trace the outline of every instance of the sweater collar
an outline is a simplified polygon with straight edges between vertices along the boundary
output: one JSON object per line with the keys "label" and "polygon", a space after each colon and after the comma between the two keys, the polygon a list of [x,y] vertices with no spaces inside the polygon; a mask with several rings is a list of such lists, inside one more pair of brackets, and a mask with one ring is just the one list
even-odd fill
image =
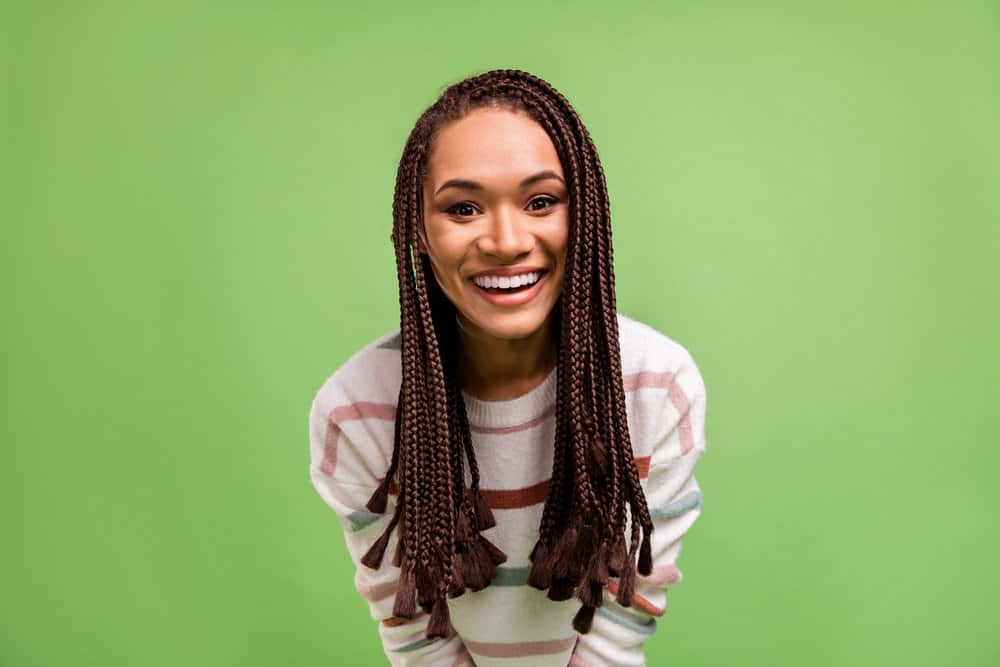
{"label": "sweater collar", "polygon": [[512,399],[493,401],[480,400],[462,391],[470,425],[491,428],[503,428],[521,425],[539,417],[555,403],[556,398],[558,365],[550,371],[543,382],[526,393]]}

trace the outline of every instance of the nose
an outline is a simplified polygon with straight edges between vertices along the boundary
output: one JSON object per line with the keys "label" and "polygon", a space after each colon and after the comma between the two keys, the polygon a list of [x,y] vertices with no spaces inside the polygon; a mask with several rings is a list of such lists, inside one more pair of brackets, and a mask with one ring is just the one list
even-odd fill
{"label": "nose", "polygon": [[525,254],[530,253],[534,246],[534,237],[531,232],[527,221],[523,220],[523,216],[511,211],[506,206],[495,209],[486,229],[479,240],[479,249],[485,254],[496,256],[502,260],[513,260]]}

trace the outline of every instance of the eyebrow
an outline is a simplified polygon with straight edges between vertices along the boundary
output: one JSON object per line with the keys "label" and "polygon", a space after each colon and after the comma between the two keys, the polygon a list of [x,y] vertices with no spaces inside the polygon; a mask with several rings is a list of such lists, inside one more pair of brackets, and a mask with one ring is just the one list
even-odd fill
{"label": "eyebrow", "polygon": [[[474,181],[462,179],[450,179],[434,192],[435,196],[445,189],[450,187],[477,190],[483,190],[482,184]],[[521,189],[539,181],[552,178],[560,181],[565,185],[563,178],[551,170],[543,170],[521,181],[520,185]]]}

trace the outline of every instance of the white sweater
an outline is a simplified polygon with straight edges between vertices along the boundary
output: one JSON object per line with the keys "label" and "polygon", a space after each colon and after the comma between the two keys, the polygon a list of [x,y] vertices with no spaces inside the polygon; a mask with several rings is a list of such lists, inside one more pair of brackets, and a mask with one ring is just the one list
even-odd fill
{"label": "white sweater", "polygon": [[637,576],[633,606],[624,608],[614,600],[617,581],[612,578],[588,635],[577,634],[571,621],[580,604],[577,599],[555,602],[527,584],[530,552],[535,543],[552,468],[555,425],[556,370],[530,392],[511,400],[483,401],[464,394],[483,493],[493,510],[498,525],[482,533],[509,556],[488,588],[448,600],[454,635],[445,639],[426,639],[424,633],[429,616],[422,612],[412,620],[394,618],[392,610],[400,570],[391,563],[397,539],[394,531],[379,569],[371,570],[359,561],[383,530],[394,509],[396,496],[390,495],[385,515],[370,514],[364,506],[387,471],[393,445],[395,412],[401,380],[400,334],[398,328],[362,348],[324,382],[312,403],[310,415],[310,478],[319,495],[339,515],[350,554],[356,566],[355,587],[367,600],[391,665],[567,666],[644,665],[644,646],[666,609],[667,587],[682,580],[677,562],[684,534],[701,513],[702,497],[693,469],[705,449],[706,391],[701,375],[687,349],[655,329],[618,313],[623,376],[630,438],[654,526],[651,541],[654,569],[649,577]]}

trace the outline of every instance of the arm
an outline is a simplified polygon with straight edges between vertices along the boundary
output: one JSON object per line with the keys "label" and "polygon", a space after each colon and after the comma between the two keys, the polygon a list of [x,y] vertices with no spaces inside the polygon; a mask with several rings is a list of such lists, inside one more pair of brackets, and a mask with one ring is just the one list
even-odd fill
{"label": "arm", "polygon": [[[392,611],[400,570],[391,563],[398,538],[393,530],[380,567],[373,571],[359,560],[382,533],[394,511],[396,496],[390,494],[385,514],[371,514],[365,505],[380,481],[375,475],[389,466],[382,459],[378,445],[369,435],[377,430],[365,430],[363,422],[365,410],[344,409],[345,401],[331,400],[325,387],[313,402],[310,413],[310,477],[314,488],[339,517],[350,556],[355,565],[355,587],[367,601],[373,619],[379,622],[378,629],[387,659],[392,666],[414,666],[455,667],[473,664],[457,633],[446,639],[425,639],[425,632],[430,616],[418,608],[418,615],[412,619],[400,619],[393,616]],[[368,410],[373,419],[385,418],[376,410]],[[345,469],[351,471],[351,479],[344,481]]]}
{"label": "arm", "polygon": [[611,579],[604,595],[604,604],[595,614],[591,631],[580,637],[570,665],[574,667],[598,667],[603,665],[627,667],[645,665],[644,644],[656,630],[656,618],[664,615],[667,604],[667,587],[681,581],[681,573],[677,566],[683,536],[700,515],[702,506],[701,491],[694,474],[696,464],[705,450],[705,431],[706,395],[703,380],[693,361],[688,356],[673,378],[664,398],[664,419],[660,425],[651,427],[655,433],[648,478],[641,481],[654,527],[651,538],[653,569],[649,577],[637,576],[632,606],[626,608],[616,603],[617,580]]}

